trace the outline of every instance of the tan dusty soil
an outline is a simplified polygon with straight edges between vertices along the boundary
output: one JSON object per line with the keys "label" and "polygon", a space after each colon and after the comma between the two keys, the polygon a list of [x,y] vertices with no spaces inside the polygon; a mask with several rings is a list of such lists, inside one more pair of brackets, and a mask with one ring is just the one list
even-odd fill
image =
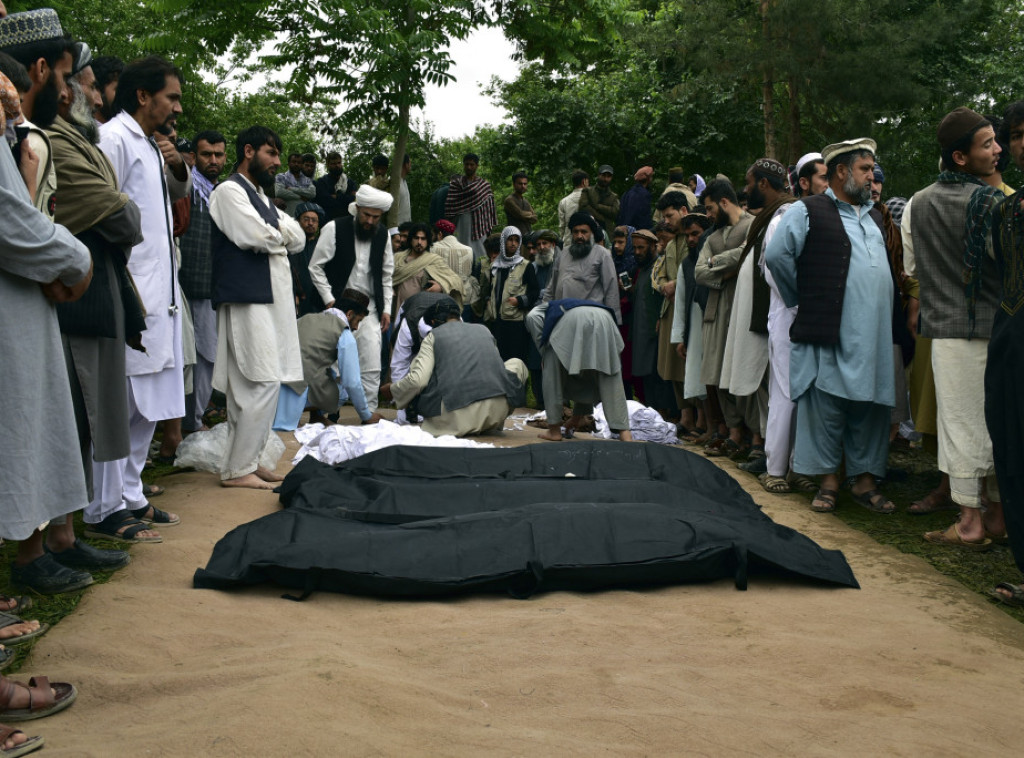
{"label": "tan dusty soil", "polygon": [[[234,526],[278,509],[276,495],[221,489],[211,473],[183,473],[162,479],[168,491],[156,504],[182,515],[182,525],[164,529],[165,543],[134,547],[132,564],[108,583],[89,589],[78,610],[44,637],[19,679],[37,673],[78,684],[81,696],[69,711],[26,726],[26,732],[47,737],[46,756],[314,756],[879,755],[911,756],[1020,755],[1019,717],[1024,681],[1024,627],[922,561],[880,545],[831,516],[811,514],[800,497],[766,495],[752,478],[725,462],[768,514],[828,547],[843,550],[863,587],[858,591],[752,578],[749,591],[737,592],[729,581],[649,590],[546,594],[524,602],[496,596],[410,602],[318,593],[302,604],[281,599],[282,589],[269,586],[232,593],[192,589],[192,572],[206,563],[215,542]],[[533,430],[492,440],[511,445],[533,442]],[[278,470],[287,472],[296,443],[288,434],[289,449]]]}

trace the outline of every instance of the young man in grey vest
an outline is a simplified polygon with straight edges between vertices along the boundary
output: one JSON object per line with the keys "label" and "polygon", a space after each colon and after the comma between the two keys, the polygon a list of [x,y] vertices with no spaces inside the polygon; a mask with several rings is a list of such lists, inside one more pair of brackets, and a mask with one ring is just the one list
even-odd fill
{"label": "young man in grey vest", "polygon": [[800,199],[787,211],[766,248],[766,264],[787,307],[799,306],[791,330],[790,390],[798,409],[793,470],[801,474],[822,476],[821,485],[810,507],[817,512],[834,512],[839,485],[838,470],[845,454],[847,475],[856,477],[851,491],[857,503],[877,513],[892,513],[896,507],[877,490],[876,477],[885,476],[890,410],[894,405],[893,358],[891,328],[892,286],[881,216],[873,207],[870,191],[876,145],[871,139],[856,139],[828,146],[822,152],[830,187],[822,194]]}
{"label": "young man in grey vest", "polygon": [[[904,241],[910,238],[910,248],[904,247],[905,271],[919,280],[918,334],[932,339],[932,362],[937,406],[938,462],[940,470],[949,476],[951,497],[960,510],[958,521],[946,529],[925,533],[925,540],[934,544],[983,551],[1005,533],[1000,497],[996,481],[992,447],[984,416],[984,377],[994,316],[998,308],[1001,284],[996,266],[988,256],[987,241],[990,211],[1004,195],[986,180],[994,175],[1001,151],[990,123],[974,111],[961,107],[944,116],[937,133],[944,167],[936,182],[915,194],[903,215]],[[907,211],[912,207],[912,221]]]}

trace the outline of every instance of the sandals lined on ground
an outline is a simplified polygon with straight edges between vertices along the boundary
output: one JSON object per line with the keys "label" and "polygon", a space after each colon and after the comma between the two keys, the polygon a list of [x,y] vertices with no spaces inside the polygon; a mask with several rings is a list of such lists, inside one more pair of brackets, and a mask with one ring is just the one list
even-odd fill
{"label": "sandals lined on ground", "polygon": [[801,474],[797,474],[790,472],[787,479],[791,489],[800,492],[814,492],[818,490],[818,485],[816,481],[810,477]]}
{"label": "sandals lined on ground", "polygon": [[[29,753],[44,746],[44,738],[41,736],[28,737],[23,743],[5,749],[0,747],[0,758],[15,758]],[[0,746],[16,734],[25,734],[22,730],[4,725],[0,723]]]}
{"label": "sandals lined on ground", "polygon": [[[14,722],[32,720],[45,717],[63,710],[71,705],[77,697],[77,690],[72,684],[57,682],[51,684],[46,676],[38,676],[30,679],[28,685],[4,678],[0,680],[0,719]],[[29,696],[29,704],[27,708],[13,709],[9,707],[17,688],[27,689]]]}
{"label": "sandals lined on ground", "polygon": [[857,504],[875,513],[886,515],[893,514],[896,510],[896,506],[877,489],[872,489],[862,493],[858,494],[851,492],[852,497]]}
{"label": "sandals lined on ground", "polygon": [[[1024,607],[1024,587],[1008,582],[1001,582],[994,588],[990,590],[989,594],[1004,604],[1013,607]],[[1011,594],[1007,595],[997,591],[1002,588]]]}
{"label": "sandals lined on ground", "polygon": [[812,511],[820,513],[835,513],[838,494],[836,490],[823,488],[819,488],[810,506]]}
{"label": "sandals lined on ground", "polygon": [[123,510],[112,513],[96,524],[87,524],[84,532],[85,536],[100,539],[107,539],[130,543],[157,543],[162,542],[162,536],[152,537],[138,537],[139,532],[150,530],[150,526],[134,517],[130,511]]}

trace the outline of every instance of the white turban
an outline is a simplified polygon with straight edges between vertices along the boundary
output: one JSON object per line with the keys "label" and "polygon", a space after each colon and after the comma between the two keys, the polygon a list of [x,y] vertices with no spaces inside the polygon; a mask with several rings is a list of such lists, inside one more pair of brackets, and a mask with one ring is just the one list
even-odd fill
{"label": "white turban", "polygon": [[802,156],[798,161],[796,165],[796,172],[797,176],[805,165],[810,162],[823,160],[821,153],[815,152],[811,152]]}
{"label": "white turban", "polygon": [[377,209],[386,212],[391,208],[394,199],[390,193],[376,189],[369,185],[363,184],[358,189],[356,195],[355,202],[349,205],[349,212],[352,216],[356,216],[358,207]]}

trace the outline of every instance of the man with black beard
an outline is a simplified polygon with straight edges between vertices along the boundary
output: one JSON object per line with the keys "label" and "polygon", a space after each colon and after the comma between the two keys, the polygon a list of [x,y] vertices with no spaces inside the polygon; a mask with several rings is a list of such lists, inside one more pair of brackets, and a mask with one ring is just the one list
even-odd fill
{"label": "man with black beard", "polygon": [[15,34],[15,24],[8,24],[11,34],[0,38],[0,48],[24,66],[31,81],[30,89],[22,94],[21,107],[25,120],[20,126],[28,129],[27,144],[38,158],[38,168],[34,177],[26,177],[35,207],[52,220],[55,203],[56,177],[48,139],[43,130],[51,126],[58,115],[59,102],[65,87],[65,79],[72,73],[73,59],[73,44],[71,39],[62,33],[58,20],[47,38],[18,44],[14,41],[21,38]]}
{"label": "man with black beard", "polygon": [[350,178],[344,173],[341,154],[337,152],[332,152],[327,155],[327,171],[325,175],[314,182],[315,192],[315,202],[323,208],[328,218],[332,220],[343,217],[348,213],[349,206],[354,201],[358,186],[355,181]]}
{"label": "man with black beard", "polygon": [[313,202],[299,203],[295,210],[295,217],[305,234],[306,242],[303,252],[290,256],[295,294],[298,301],[296,310],[298,317],[312,313],[318,313],[324,310],[324,305],[310,275],[309,266],[319,238],[321,226],[326,221],[323,209]]}
{"label": "man with black beard", "polygon": [[753,217],[740,206],[732,184],[727,179],[716,179],[709,184],[704,198],[708,213],[715,225],[715,230],[705,241],[694,269],[695,283],[708,288],[708,297],[703,316],[703,356],[700,382],[707,387],[708,394],[716,393],[729,434],[725,439],[716,434],[705,448],[705,454],[710,456],[733,455],[744,451],[745,445],[741,429],[743,417],[737,408],[734,396],[720,388],[726,341],[737,283],[736,274],[741,262],[745,239]]}
{"label": "man with black beard", "polygon": [[385,226],[381,222],[382,215],[390,209],[394,198],[388,193],[362,184],[348,208],[348,214],[324,226],[309,265],[310,276],[326,307],[330,307],[345,289],[354,289],[370,297],[370,307],[356,335],[363,386],[370,412],[376,411],[380,384],[382,332],[386,332],[390,324],[393,294],[394,256]]}
{"label": "man with black beard", "polygon": [[188,228],[179,240],[181,259],[179,278],[182,290],[188,299],[195,337],[196,361],[192,368],[192,391],[185,398],[185,414],[181,427],[187,431],[204,430],[203,415],[212,394],[212,376],[217,354],[217,331],[216,314],[211,305],[213,286],[213,232],[209,208],[211,194],[218,183],[226,161],[226,140],[219,131],[206,130],[195,136],[196,165],[191,168],[192,191],[188,199],[190,222]]}
{"label": "man with black beard", "polygon": [[215,234],[213,305],[217,308],[218,347],[212,385],[225,393],[228,405],[228,444],[221,476],[221,486],[272,490],[283,478],[259,465],[259,458],[273,423],[281,384],[304,380],[292,290],[292,278],[288,255],[301,251],[306,238],[297,222],[272,205],[262,188],[270,184],[280,163],[281,140],[276,133],[266,127],[252,126],[240,133],[236,140],[237,170],[211,194],[209,214],[219,233]]}
{"label": "man with black beard", "polygon": [[146,353],[128,349],[125,360],[129,389],[131,452],[126,459],[94,464],[95,492],[84,519],[88,526],[86,535],[129,542],[161,542],[163,537],[148,525],[154,523],[171,526],[181,519],[151,506],[147,498],[160,494],[162,489],[142,483],[141,474],[158,420],[179,419],[184,415],[182,320],[170,203],[186,195],[192,180],[178,151],[165,135],[172,130],[182,109],[180,70],[156,55],[131,63],[120,76],[115,102],[116,116],[101,127],[100,147],[109,158],[122,191],[140,207],[143,240],[132,248],[128,267],[134,279],[146,313]]}
{"label": "man with black beard", "polygon": [[100,56],[93,60],[92,67],[95,77],[95,85],[100,95],[100,103],[94,110],[93,114],[96,121],[102,124],[114,117],[114,101],[119,77],[125,67],[125,63],[115,56]]}
{"label": "man with black beard", "polygon": [[[141,220],[138,206],[119,190],[113,168],[98,146],[100,132],[92,114],[100,99],[91,67],[89,48],[77,42],[73,76],[67,80],[71,99],[60,102],[60,115],[49,130],[60,201],[56,206],[55,222],[65,226],[91,250],[95,278],[83,297],[77,302],[57,306],[88,493],[92,497],[93,461],[116,461],[130,454],[128,403],[125,375],[125,343],[141,350],[140,333],[145,327],[143,311],[127,271],[128,253],[141,239]],[[130,556],[122,551],[102,551],[75,539],[71,514],[61,523],[53,519],[47,532],[46,549],[59,564],[75,571],[108,570],[127,565]]]}

